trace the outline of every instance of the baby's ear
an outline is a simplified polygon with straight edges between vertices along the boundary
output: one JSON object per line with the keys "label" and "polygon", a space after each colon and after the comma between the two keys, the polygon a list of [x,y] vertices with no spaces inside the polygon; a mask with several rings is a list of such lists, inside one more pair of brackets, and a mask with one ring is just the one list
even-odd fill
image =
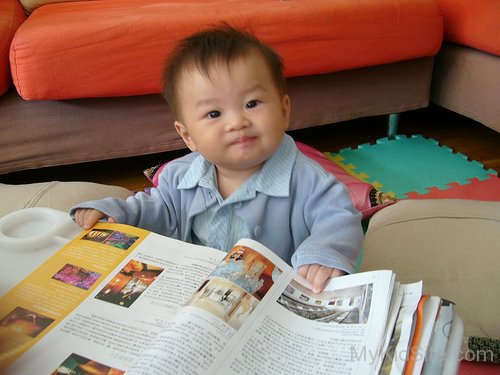
{"label": "baby's ear", "polygon": [[285,121],[286,126],[285,130],[287,130],[289,126],[290,119],[291,113],[291,103],[290,98],[288,95],[284,95],[283,99],[282,100],[282,108],[283,114]]}
{"label": "baby's ear", "polygon": [[175,121],[174,124],[175,128],[178,133],[182,138],[188,148],[193,152],[197,150],[196,146],[193,141],[188,130],[185,125],[178,121]]}

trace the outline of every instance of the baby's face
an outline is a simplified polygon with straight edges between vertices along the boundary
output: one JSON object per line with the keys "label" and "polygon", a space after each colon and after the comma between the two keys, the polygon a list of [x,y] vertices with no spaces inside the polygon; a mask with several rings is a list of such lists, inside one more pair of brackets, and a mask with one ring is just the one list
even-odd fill
{"label": "baby's face", "polygon": [[183,73],[179,81],[179,99],[182,122],[176,122],[176,128],[192,151],[198,151],[208,160],[214,163],[219,170],[252,172],[260,169],[262,165],[279,147],[289,123],[290,109],[289,97],[279,92],[273,80],[269,69],[261,55],[252,51],[242,58],[237,59],[228,65],[224,63],[216,64],[209,69],[209,77],[193,68]]}

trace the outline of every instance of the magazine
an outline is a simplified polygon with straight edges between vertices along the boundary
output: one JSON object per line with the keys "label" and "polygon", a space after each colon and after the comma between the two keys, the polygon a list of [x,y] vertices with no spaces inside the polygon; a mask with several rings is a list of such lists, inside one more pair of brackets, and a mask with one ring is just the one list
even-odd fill
{"label": "magazine", "polygon": [[99,223],[93,228],[83,232],[53,255],[29,276],[0,298],[0,374],[148,374],[305,374],[363,374],[378,373],[401,307],[415,304],[403,303],[410,288],[412,296],[421,292],[421,282],[409,287],[396,284],[394,272],[387,270],[365,272],[331,279],[322,293],[313,294],[307,281],[271,251],[253,240],[242,239],[228,252],[186,243],[127,225]]}

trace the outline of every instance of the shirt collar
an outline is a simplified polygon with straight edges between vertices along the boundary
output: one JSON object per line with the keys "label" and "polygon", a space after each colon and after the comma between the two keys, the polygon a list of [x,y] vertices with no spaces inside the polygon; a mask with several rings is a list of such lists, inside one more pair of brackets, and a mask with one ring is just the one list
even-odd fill
{"label": "shirt collar", "polygon": [[298,151],[293,140],[289,135],[286,134],[280,147],[266,162],[263,167],[255,176],[255,189],[269,196],[284,197],[289,196],[290,181],[293,168]]}
{"label": "shirt collar", "polygon": [[177,187],[179,189],[189,189],[193,188],[198,185],[203,177],[207,182],[210,181],[213,186],[216,186],[215,181],[215,168],[213,164],[209,162],[200,154],[193,160],[193,161],[187,170],[185,175],[180,181]]}
{"label": "shirt collar", "polygon": [[[293,140],[289,135],[285,135],[283,141],[278,149],[265,163],[261,170],[252,177],[254,189],[269,196],[284,197],[288,196],[291,176],[293,168],[298,151]],[[193,188],[198,185],[211,189],[216,188],[215,173],[215,169],[214,165],[206,160],[202,155],[198,155],[191,164],[186,173],[177,186],[180,189],[188,189]]]}

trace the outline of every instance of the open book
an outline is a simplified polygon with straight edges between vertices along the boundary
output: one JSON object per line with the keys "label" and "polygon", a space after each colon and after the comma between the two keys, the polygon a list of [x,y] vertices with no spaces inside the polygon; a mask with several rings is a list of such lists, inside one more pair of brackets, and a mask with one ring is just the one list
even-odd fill
{"label": "open book", "polygon": [[92,229],[83,232],[52,256],[28,277],[0,298],[0,373],[5,374],[229,374],[340,374],[401,373],[409,356],[394,355],[394,351],[408,349],[412,335],[413,317],[422,295],[422,283],[399,285],[392,271],[377,271],[355,274],[332,279],[321,294],[313,294],[309,284],[273,253],[255,241],[243,239],[228,253],[182,242],[126,225],[100,223]]}

